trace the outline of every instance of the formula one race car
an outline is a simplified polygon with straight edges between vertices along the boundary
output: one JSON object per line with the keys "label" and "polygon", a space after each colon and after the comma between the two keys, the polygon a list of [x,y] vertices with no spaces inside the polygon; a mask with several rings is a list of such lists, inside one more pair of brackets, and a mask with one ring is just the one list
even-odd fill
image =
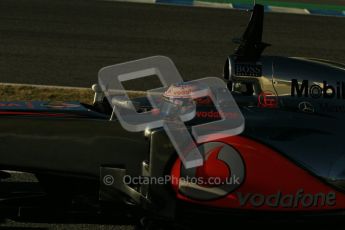
{"label": "formula one race car", "polygon": [[[268,45],[262,41],[264,6],[255,5],[250,22],[242,38],[237,40],[239,47],[226,61],[224,69],[224,79],[245,120],[244,131],[238,135],[221,136],[198,144],[198,149],[203,155],[203,164],[196,167],[185,167],[168,133],[161,127],[148,128],[140,132],[131,132],[124,128],[122,119],[114,109],[134,108],[137,113],[161,113],[154,110],[151,101],[144,97],[131,98],[130,107],[118,98],[112,98],[112,84],[102,81],[93,86],[96,101],[91,105],[72,102],[59,103],[41,102],[0,102],[0,218],[32,222],[69,222],[123,224],[135,224],[148,229],[193,226],[219,223],[244,218],[251,220],[312,220],[323,217],[341,219],[345,213],[345,145],[344,138],[345,122],[343,118],[345,110],[345,65],[323,60],[307,58],[292,58],[260,55]],[[219,120],[224,114],[217,111],[217,107],[207,95],[194,100],[196,107],[194,117],[184,123],[190,132],[193,126]],[[165,99],[170,100],[171,95],[180,95],[190,92],[186,84],[176,84],[164,93]],[[32,180],[24,182],[20,180],[22,173],[34,176]],[[240,114],[227,114],[235,117]]]}

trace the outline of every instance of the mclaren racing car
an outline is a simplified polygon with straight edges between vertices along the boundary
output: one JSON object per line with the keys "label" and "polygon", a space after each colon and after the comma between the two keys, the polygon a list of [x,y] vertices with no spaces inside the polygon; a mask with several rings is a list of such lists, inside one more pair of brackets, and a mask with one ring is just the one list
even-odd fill
{"label": "mclaren racing car", "polygon": [[[345,210],[345,123],[343,118],[345,111],[345,65],[329,61],[310,58],[296,58],[261,55],[268,44],[262,42],[264,6],[255,5],[249,24],[241,39],[234,40],[240,44],[235,52],[227,58],[224,68],[224,83],[240,110],[226,115],[232,118],[242,115],[246,124],[235,135],[221,135],[211,140],[205,140],[197,143],[197,150],[203,154],[203,164],[186,167],[176,148],[178,141],[173,143],[166,129],[158,125],[132,132],[124,128],[122,119],[116,109],[128,106],[117,97],[111,98],[109,93],[116,85],[109,76],[108,85],[101,81],[93,87],[95,94],[94,103],[90,105],[76,102],[55,103],[36,101],[16,102],[0,102],[0,217],[18,221],[41,222],[123,223],[138,224],[145,228],[205,225],[208,220],[213,224],[245,217],[247,221],[251,219],[277,219],[282,220],[319,218],[323,217],[342,218]],[[195,107],[193,115],[184,123],[187,131],[191,131],[193,126],[218,121],[225,113],[219,114],[213,100],[207,95],[193,100]],[[132,108],[138,113],[158,113],[146,96],[131,98]],[[187,94],[192,90],[182,83],[169,88],[162,100],[170,100],[172,96]],[[20,180],[22,173],[33,175],[33,179],[28,181]]]}

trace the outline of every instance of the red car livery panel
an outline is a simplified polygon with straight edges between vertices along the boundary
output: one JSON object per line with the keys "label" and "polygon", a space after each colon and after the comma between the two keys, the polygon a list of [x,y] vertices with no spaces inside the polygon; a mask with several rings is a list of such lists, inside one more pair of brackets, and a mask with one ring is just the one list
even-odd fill
{"label": "red car livery panel", "polygon": [[345,195],[325,183],[321,179],[314,176],[309,172],[305,170],[274,150],[264,145],[244,137],[237,136],[223,139],[216,142],[205,143],[200,146],[200,150],[205,152],[205,161],[203,166],[192,169],[185,169],[178,158],[171,169],[172,185],[176,193],[178,198],[184,201],[216,207],[248,210],[287,211],[320,211],[345,209]]}

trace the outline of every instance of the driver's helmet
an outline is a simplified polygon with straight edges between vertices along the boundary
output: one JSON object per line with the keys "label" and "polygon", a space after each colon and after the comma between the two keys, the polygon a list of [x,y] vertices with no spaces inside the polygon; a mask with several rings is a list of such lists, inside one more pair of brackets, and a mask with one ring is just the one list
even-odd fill
{"label": "driver's helmet", "polygon": [[183,82],[179,83],[173,84],[163,93],[163,103],[165,104],[162,109],[167,111],[163,111],[161,112],[169,113],[174,112],[171,110],[176,110],[176,112],[183,113],[194,108],[195,104],[193,99],[192,96],[193,91],[196,90],[196,85],[188,82]]}

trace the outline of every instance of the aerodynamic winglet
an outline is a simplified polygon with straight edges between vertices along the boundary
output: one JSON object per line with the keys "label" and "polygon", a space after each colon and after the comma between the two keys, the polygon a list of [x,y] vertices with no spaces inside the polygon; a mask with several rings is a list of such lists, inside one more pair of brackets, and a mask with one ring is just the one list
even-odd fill
{"label": "aerodynamic winglet", "polygon": [[238,48],[235,51],[234,55],[237,61],[246,62],[253,62],[257,61],[260,57],[263,51],[269,44],[262,42],[263,23],[264,19],[264,6],[257,3],[254,7],[249,23],[241,39],[234,40],[235,42],[240,44]]}

